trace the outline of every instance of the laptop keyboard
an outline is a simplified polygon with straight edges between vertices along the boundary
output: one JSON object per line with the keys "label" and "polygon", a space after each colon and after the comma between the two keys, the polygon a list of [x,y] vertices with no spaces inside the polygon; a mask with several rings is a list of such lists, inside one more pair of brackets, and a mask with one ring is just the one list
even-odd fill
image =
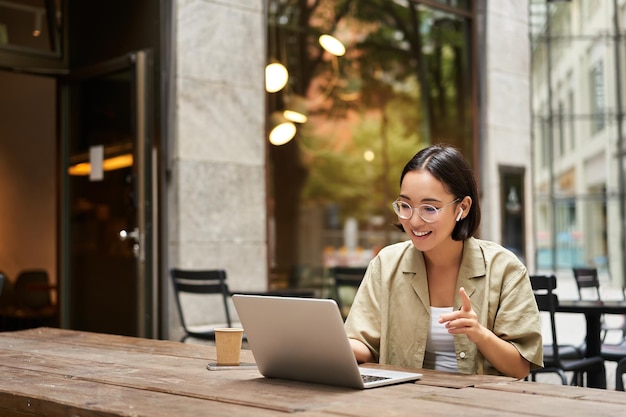
{"label": "laptop keyboard", "polygon": [[390,379],[389,377],[377,376],[373,375],[369,375],[361,374],[361,376],[364,384],[365,383],[383,380]]}

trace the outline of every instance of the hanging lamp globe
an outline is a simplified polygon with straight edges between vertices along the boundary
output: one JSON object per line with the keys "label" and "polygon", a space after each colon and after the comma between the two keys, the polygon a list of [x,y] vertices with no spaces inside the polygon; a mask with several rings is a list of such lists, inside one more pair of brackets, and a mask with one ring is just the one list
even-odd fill
{"label": "hanging lamp globe", "polygon": [[274,93],[279,91],[283,89],[286,85],[288,81],[289,75],[287,70],[285,66],[278,62],[274,62],[267,65],[265,69],[265,81],[266,91],[270,93]]}
{"label": "hanging lamp globe", "polygon": [[287,143],[296,135],[296,127],[294,123],[286,119],[281,112],[275,112],[271,115],[270,122],[270,127],[269,140],[272,145],[279,146]]}

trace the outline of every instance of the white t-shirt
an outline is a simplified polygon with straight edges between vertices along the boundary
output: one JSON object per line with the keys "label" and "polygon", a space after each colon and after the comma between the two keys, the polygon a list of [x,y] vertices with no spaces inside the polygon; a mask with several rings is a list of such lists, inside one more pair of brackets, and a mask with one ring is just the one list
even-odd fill
{"label": "white t-shirt", "polygon": [[432,369],[451,372],[457,372],[458,368],[454,343],[454,336],[448,332],[444,324],[439,323],[439,319],[442,314],[452,312],[452,307],[431,307],[431,323],[429,328],[423,367],[427,369]]}

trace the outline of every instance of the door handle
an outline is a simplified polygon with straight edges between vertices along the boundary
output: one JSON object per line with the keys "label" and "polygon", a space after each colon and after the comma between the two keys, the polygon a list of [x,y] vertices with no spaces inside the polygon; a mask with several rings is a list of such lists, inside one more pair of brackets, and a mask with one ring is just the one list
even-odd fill
{"label": "door handle", "polygon": [[136,226],[132,231],[128,232],[128,231],[124,229],[120,230],[119,234],[121,242],[122,241],[126,241],[130,239],[131,239],[135,242],[139,242],[139,230]]}
{"label": "door handle", "polygon": [[139,258],[141,254],[140,251],[141,247],[140,246],[140,235],[139,230],[136,226],[132,231],[128,231],[124,229],[120,230],[119,234],[120,240],[124,242],[127,241],[132,242],[132,250],[135,258]]}

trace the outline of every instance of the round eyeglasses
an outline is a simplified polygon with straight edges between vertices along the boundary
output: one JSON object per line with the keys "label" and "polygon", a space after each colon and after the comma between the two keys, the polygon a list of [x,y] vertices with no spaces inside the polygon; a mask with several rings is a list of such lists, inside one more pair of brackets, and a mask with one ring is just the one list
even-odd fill
{"label": "round eyeglasses", "polygon": [[397,200],[392,203],[392,206],[395,212],[400,219],[409,220],[412,216],[415,209],[418,215],[424,222],[431,223],[436,222],[438,219],[439,212],[445,208],[457,202],[462,199],[458,198],[440,208],[437,208],[429,204],[424,204],[414,207],[405,201]]}

